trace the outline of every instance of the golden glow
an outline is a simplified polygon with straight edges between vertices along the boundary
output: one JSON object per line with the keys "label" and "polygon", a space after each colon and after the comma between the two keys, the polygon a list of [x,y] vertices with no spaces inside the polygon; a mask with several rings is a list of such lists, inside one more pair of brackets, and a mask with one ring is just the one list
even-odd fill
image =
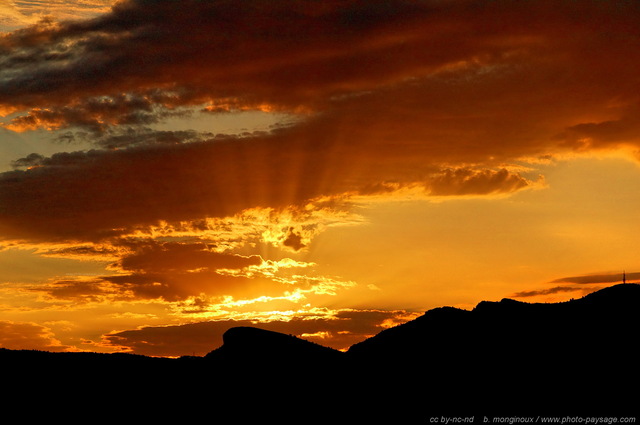
{"label": "golden glow", "polygon": [[[59,351],[125,351],[153,355],[204,354],[217,347],[225,330],[234,325],[257,325],[341,349],[440,305],[472,308],[480,301],[511,297],[525,301],[562,301],[616,282],[622,269],[634,273],[640,199],[640,103],[637,74],[640,9],[628,2],[615,8],[577,1],[550,8],[545,1],[512,6],[509,1],[471,9],[465,1],[426,4],[398,1],[390,14],[365,1],[345,8],[343,2],[241,2],[230,9],[225,2],[143,2],[139,0],[12,2],[0,5],[0,157],[5,168],[0,177],[0,347],[38,347]],[[292,11],[291,20],[281,21],[282,6]],[[81,26],[63,19],[82,19]]]}

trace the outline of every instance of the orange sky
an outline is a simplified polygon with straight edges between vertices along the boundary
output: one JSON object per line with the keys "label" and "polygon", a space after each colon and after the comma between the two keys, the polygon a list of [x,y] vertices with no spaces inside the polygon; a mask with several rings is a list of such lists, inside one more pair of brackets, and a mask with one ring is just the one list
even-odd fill
{"label": "orange sky", "polygon": [[69,351],[124,351],[157,356],[202,355],[221,345],[221,334],[231,326],[251,323],[341,349],[434,307],[446,305],[471,308],[481,300],[561,301],[619,282],[624,269],[629,279],[639,279],[635,247],[640,203],[639,132],[640,7],[633,2],[567,1],[242,1],[104,1],[0,2],[0,195],[0,347]]}

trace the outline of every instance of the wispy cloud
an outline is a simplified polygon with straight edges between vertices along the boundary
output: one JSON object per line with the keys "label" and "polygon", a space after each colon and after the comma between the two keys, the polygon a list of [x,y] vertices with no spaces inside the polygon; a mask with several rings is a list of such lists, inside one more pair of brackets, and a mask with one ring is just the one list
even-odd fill
{"label": "wispy cloud", "polygon": [[66,346],[56,339],[52,331],[46,327],[35,323],[25,322],[0,321],[0,347],[10,349],[32,349],[52,351],[64,351],[73,350],[73,347]]}
{"label": "wispy cloud", "polygon": [[551,282],[554,283],[567,283],[582,284],[605,283],[619,283],[623,281],[623,273],[626,277],[627,281],[636,280],[640,279],[640,272],[632,272],[628,273],[622,272],[609,272],[611,273],[599,274],[594,274],[578,276],[566,277],[557,279]]}
{"label": "wispy cloud", "polygon": [[588,288],[572,286],[554,286],[556,287],[533,290],[524,291],[518,292],[512,295],[512,297],[517,298],[524,298],[546,296],[560,294],[570,292],[578,292],[583,295],[601,289],[598,287],[594,287]]}
{"label": "wispy cloud", "polygon": [[576,292],[584,295],[595,291],[602,288],[606,284],[611,284],[622,283],[624,279],[628,282],[640,280],[640,272],[610,272],[567,277],[555,279],[550,282],[552,284],[562,284],[558,286],[547,288],[523,291],[512,294],[516,298],[541,297],[570,292]]}

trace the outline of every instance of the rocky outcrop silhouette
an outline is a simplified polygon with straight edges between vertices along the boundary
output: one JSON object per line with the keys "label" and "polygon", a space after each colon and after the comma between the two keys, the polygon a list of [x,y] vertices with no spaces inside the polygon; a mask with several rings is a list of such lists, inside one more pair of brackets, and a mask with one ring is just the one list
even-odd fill
{"label": "rocky outcrop silhouette", "polygon": [[223,345],[205,356],[206,360],[222,362],[232,362],[236,364],[246,363],[248,365],[277,365],[302,361],[332,361],[337,359],[341,356],[342,352],[294,336],[253,327],[235,327],[230,329],[223,334]]}

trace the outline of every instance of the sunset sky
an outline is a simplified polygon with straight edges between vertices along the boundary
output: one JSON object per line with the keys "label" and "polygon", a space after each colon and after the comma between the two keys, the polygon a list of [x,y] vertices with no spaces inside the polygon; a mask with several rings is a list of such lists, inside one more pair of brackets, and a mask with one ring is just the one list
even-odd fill
{"label": "sunset sky", "polygon": [[155,356],[203,355],[221,345],[221,334],[232,326],[251,325],[288,333],[340,350],[439,305],[472,309],[479,301],[511,298],[528,302],[562,302],[620,281],[640,279],[640,1],[476,0],[154,0],[0,1],[0,347],[57,351],[129,352]]}

